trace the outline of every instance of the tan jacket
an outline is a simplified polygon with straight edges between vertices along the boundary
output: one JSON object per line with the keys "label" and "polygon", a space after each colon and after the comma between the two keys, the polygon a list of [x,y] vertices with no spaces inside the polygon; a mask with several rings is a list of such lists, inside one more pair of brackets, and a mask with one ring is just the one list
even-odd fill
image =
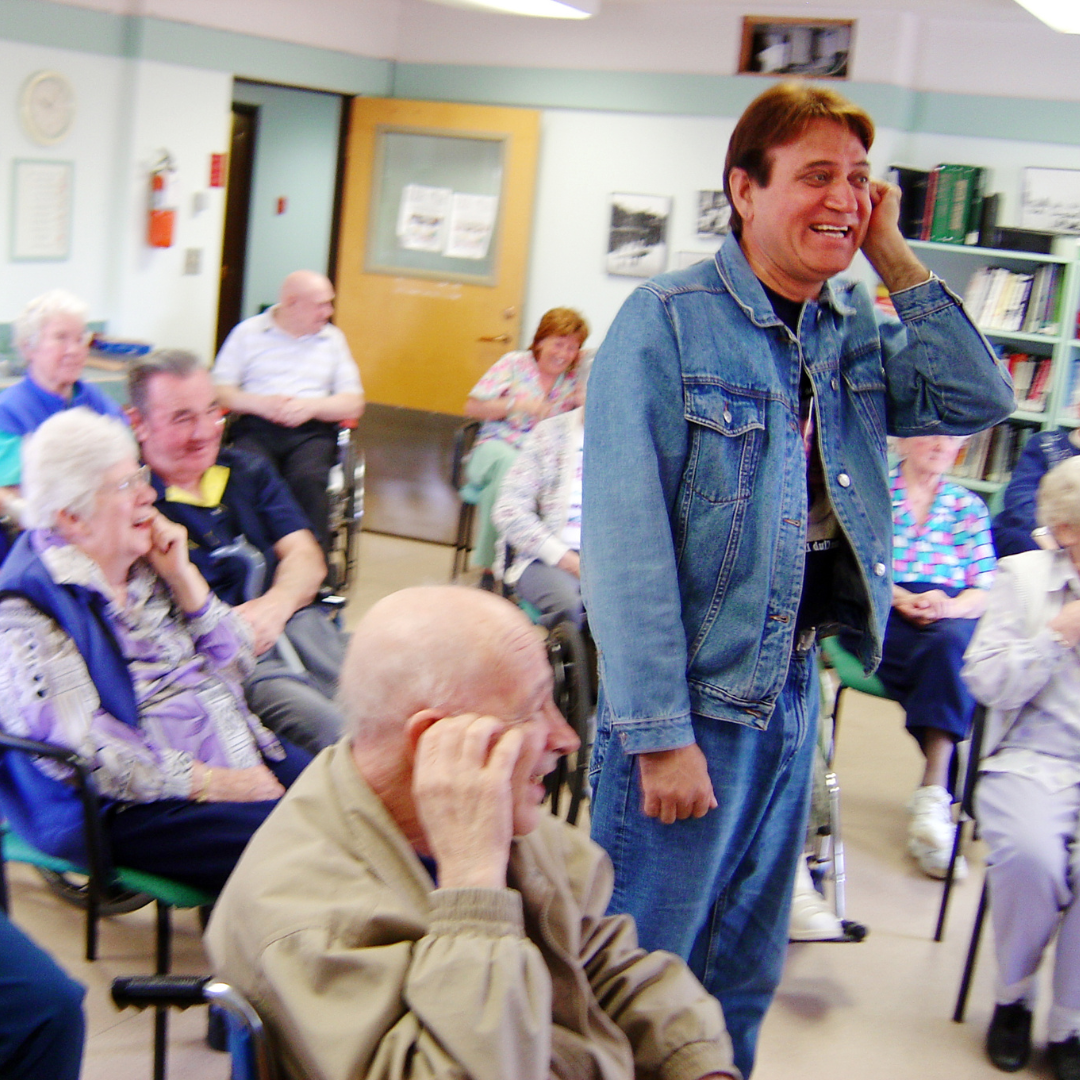
{"label": "tan jacket", "polygon": [[506,890],[434,888],[430,877],[384,807],[357,771],[345,740],[316,757],[256,834],[219,899],[206,936],[216,971],[250,997],[270,1027],[288,1076],[331,1080],[423,1077],[523,1080],[651,1077],[690,1080],[718,1071],[737,1077],[719,1006],[676,956],[639,950],[631,918],[605,915],[613,877],[606,855],[581,832],[549,816],[534,833],[513,842]]}

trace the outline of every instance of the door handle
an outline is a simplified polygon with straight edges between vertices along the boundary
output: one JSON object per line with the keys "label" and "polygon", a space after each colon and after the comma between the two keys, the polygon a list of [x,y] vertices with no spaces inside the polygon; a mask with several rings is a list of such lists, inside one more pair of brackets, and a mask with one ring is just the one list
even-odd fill
{"label": "door handle", "polygon": [[504,333],[494,336],[482,336],[478,338],[478,342],[491,343],[509,344],[512,340],[509,334]]}

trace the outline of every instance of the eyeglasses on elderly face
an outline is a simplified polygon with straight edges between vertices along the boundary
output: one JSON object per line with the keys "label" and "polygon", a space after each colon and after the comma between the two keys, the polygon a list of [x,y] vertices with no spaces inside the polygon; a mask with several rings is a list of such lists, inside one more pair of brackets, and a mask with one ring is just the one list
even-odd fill
{"label": "eyeglasses on elderly face", "polygon": [[126,477],[111,484],[103,484],[103,490],[123,494],[135,490],[141,485],[149,485],[151,472],[149,465],[144,465]]}

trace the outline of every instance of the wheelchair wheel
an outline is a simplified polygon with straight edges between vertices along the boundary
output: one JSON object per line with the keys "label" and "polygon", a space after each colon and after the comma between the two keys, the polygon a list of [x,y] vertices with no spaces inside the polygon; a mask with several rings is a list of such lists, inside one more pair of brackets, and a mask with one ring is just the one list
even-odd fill
{"label": "wheelchair wheel", "polygon": [[548,776],[548,789],[553,813],[558,814],[562,788],[566,787],[570,800],[566,821],[575,825],[586,785],[590,745],[589,720],[594,704],[592,667],[588,648],[582,634],[572,622],[565,621],[558,624],[550,631],[548,639],[548,655],[554,671],[554,697],[557,707],[581,740],[577,753],[561,759],[555,771]]}
{"label": "wheelchair wheel", "polygon": [[366,465],[363,451],[357,446],[352,429],[342,427],[338,440],[339,460],[331,474],[330,489],[330,528],[331,544],[328,560],[331,586],[341,593],[349,586],[355,573],[357,540],[361,528],[364,511]]}
{"label": "wheelchair wheel", "polygon": [[[87,880],[84,876],[67,873],[62,873],[41,867],[34,867],[51,890],[61,899],[74,906],[85,909],[87,905]],[[105,890],[99,902],[99,913],[103,916],[128,913],[143,907],[152,902],[152,897],[147,894],[119,888]]]}

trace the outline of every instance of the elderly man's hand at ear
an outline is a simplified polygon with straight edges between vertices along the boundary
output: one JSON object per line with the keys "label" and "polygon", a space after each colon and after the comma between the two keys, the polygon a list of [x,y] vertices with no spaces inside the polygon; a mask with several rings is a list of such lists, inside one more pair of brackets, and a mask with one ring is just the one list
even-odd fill
{"label": "elderly man's hand at ear", "polygon": [[499,889],[506,888],[506,874],[513,831],[513,798],[511,779],[526,738],[523,725],[508,726],[496,717],[468,714],[435,721],[419,738],[412,785],[416,809],[438,868],[440,888],[478,887]]}

